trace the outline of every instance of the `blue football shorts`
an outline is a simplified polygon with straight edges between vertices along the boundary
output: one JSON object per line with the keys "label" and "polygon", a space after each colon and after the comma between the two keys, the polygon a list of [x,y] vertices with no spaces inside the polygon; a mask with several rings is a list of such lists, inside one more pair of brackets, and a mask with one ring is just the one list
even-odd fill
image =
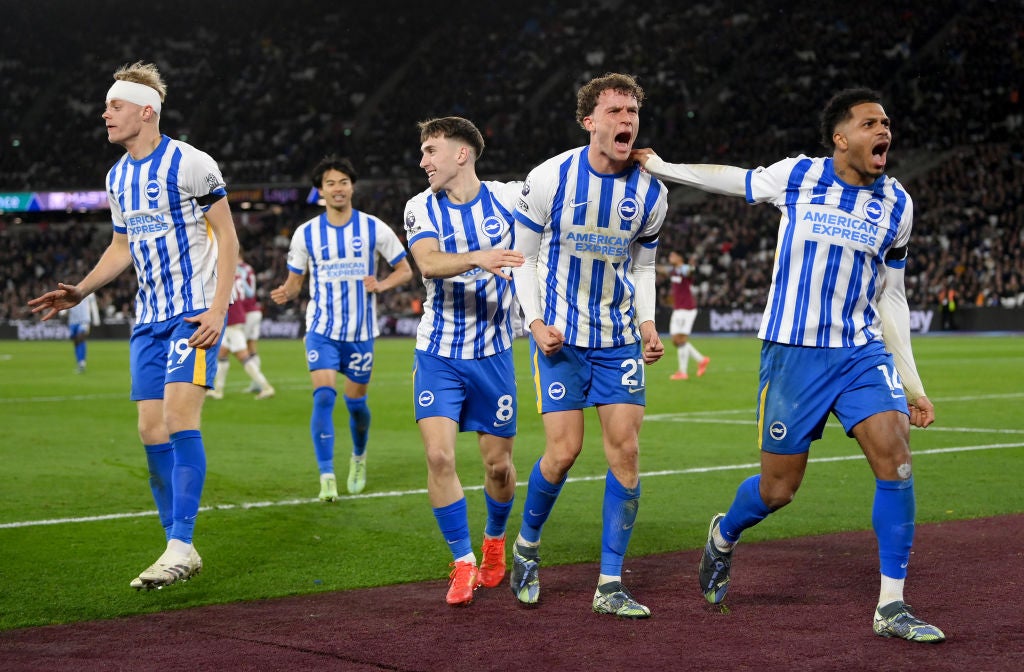
{"label": "blue football shorts", "polygon": [[770,453],[785,454],[799,454],[808,452],[813,441],[821,438],[829,413],[834,414],[848,435],[859,422],[877,413],[893,410],[909,414],[907,402],[891,355],[885,349],[881,341],[873,341],[865,345],[842,348],[823,348],[796,346],[765,341],[762,346],[757,421],[760,449]]}
{"label": "blue football shorts", "polygon": [[329,369],[340,372],[353,382],[361,384],[369,383],[372,373],[374,354],[374,339],[352,342],[335,340],[316,333],[306,333],[305,340],[307,364],[310,371]]}
{"label": "blue football shorts", "polygon": [[566,344],[552,356],[546,356],[537,348],[535,340],[530,338],[530,361],[539,413],[582,409],[591,406],[609,404],[622,404],[646,405],[645,370],[640,342],[622,346],[602,348],[582,348]]}
{"label": "blue football shorts", "polygon": [[72,339],[76,338],[80,333],[83,336],[88,336],[90,332],[90,323],[76,323],[68,325],[69,329],[69,337]]}
{"label": "blue football shorts", "polygon": [[217,357],[221,342],[206,350],[197,350],[187,345],[198,325],[194,323],[186,322],[184,318],[201,314],[204,310],[185,312],[165,321],[135,324],[130,339],[131,401],[163,399],[165,384],[175,382],[186,382],[212,389],[217,367]]}
{"label": "blue football shorts", "polygon": [[475,431],[503,437],[511,437],[516,434],[517,418],[517,390],[512,349],[508,349],[498,354],[478,359],[460,359],[440,357],[417,349],[414,356],[414,383],[415,417],[417,421],[430,417],[446,417],[458,422],[460,431]]}

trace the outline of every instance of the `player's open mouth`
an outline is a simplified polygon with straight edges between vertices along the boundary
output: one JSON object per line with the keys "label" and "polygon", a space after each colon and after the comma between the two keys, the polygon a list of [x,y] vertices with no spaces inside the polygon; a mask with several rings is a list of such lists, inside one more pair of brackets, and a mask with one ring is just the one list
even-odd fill
{"label": "player's open mouth", "polygon": [[886,157],[889,146],[889,141],[883,141],[876,144],[872,147],[872,157],[877,168],[884,168],[886,164]]}
{"label": "player's open mouth", "polygon": [[632,139],[632,133],[628,131],[624,131],[617,134],[614,138],[616,145],[622,145],[628,147]]}

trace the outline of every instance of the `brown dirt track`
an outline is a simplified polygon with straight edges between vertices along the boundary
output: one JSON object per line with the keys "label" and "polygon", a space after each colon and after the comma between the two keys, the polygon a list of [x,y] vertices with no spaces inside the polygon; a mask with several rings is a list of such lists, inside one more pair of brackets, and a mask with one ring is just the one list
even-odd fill
{"label": "brown dirt track", "polygon": [[938,646],[877,638],[869,627],[878,584],[874,537],[869,531],[743,545],[737,553],[727,611],[706,604],[696,589],[697,550],[627,559],[627,586],[653,610],[647,621],[623,621],[590,613],[590,601],[597,570],[595,565],[541,568],[542,600],[537,609],[521,608],[505,587],[479,591],[471,608],[453,609],[444,605],[444,581],[215,606],[105,621],[0,632],[0,671],[73,669],[79,672],[119,670],[359,670],[586,670],[609,669],[666,670],[844,670],[999,671],[1024,669],[1020,603],[1024,595],[1024,515],[918,526],[906,597],[922,617],[944,628],[949,641]]}

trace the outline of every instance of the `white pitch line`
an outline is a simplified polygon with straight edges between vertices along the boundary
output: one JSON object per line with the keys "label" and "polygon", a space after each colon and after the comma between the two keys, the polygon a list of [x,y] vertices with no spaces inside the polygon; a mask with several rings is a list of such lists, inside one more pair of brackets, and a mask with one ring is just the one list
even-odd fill
{"label": "white pitch line", "polygon": [[[138,512],[106,514],[94,516],[0,523],[0,529],[18,528],[65,524],[71,524],[152,516],[158,515],[155,510]],[[318,497],[317,498],[295,499],[206,506],[200,508],[200,512],[241,510],[320,503]],[[649,471],[640,473],[642,478],[699,474],[724,471],[752,469],[759,469],[759,462],[672,470]],[[926,455],[1005,449],[1024,447],[1024,443],[1009,443],[929,449],[913,451],[915,457]],[[338,500],[349,500],[398,497],[427,494],[427,490],[421,488],[408,490],[340,496]],[[863,459],[863,455],[859,453],[850,455],[816,458],[809,459],[809,463],[821,463],[847,461]],[[589,482],[605,480],[606,474],[590,476],[574,477],[566,479],[570,482]],[[483,489],[482,485],[463,487],[469,492]],[[517,488],[525,488],[527,483],[518,483]]]}

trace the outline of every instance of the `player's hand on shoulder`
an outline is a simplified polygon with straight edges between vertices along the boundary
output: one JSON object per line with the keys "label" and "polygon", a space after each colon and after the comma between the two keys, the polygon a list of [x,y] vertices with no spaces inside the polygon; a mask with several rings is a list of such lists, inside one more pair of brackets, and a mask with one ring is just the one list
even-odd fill
{"label": "player's hand on shoulder", "polygon": [[648,159],[653,156],[657,156],[653,149],[649,148],[632,148],[629,159],[632,161],[637,162],[643,167],[645,167]]}

